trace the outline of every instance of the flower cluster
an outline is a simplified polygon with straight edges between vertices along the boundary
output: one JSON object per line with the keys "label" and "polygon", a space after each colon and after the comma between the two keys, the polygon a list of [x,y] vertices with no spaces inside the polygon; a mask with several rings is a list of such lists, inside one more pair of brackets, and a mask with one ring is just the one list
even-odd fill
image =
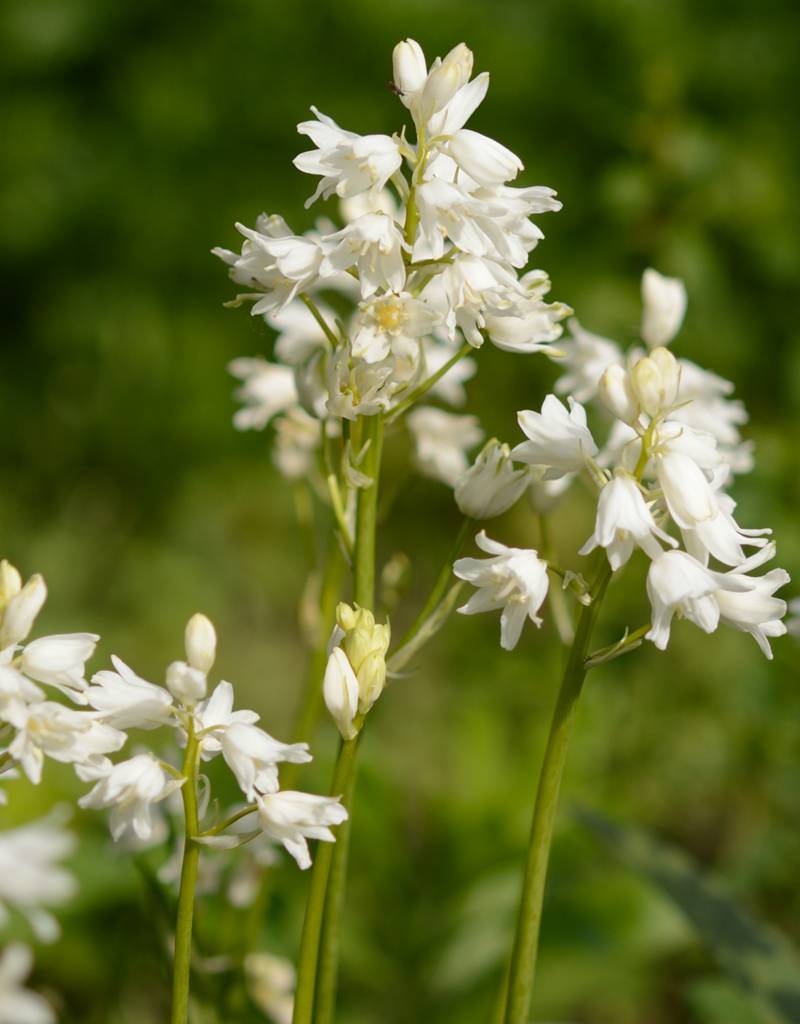
{"label": "flower cluster", "polygon": [[[489,74],[472,75],[473,55],[463,43],[428,66],[419,44],[409,39],[394,48],[394,88],[413,119],[416,141],[411,145],[404,133],[356,135],[312,107],[315,118],[297,126],[315,147],[294,159],[297,168],[320,179],[307,205],[336,195],[346,224],[339,230],[323,219],[303,235],[295,235],[281,216],[261,214],[254,228],[236,225],[245,239],[240,252],[214,249],[243,291],[232,304],[248,301],[279,335],[272,358],[234,359],[229,369],[242,383],[237,394],[243,405],[233,420],[240,429],[260,429],[275,418],[274,462],[291,479],[314,475],[325,439],[340,434],[342,421],[390,413],[424,393],[458,407],[465,399],[463,385],[475,372],[475,362],[465,354],[489,340],[503,350],[525,353],[547,351],[562,332],[562,321],[571,311],[564,304],[547,302],[549,279],[542,270],[522,271],[543,234],[530,217],[561,208],[552,189],[540,186],[516,187],[509,184],[524,167],[518,157],[499,143],[464,126],[487,94]],[[408,417],[421,471],[454,486],[469,464],[466,452],[483,438],[476,420],[424,406]],[[354,312],[343,321],[329,302],[331,292],[348,301]]]}
{"label": "flower cluster", "polygon": [[[302,868],[310,866],[307,838],[334,841],[330,826],[341,823],[347,815],[337,799],[279,789],[278,766],[281,762],[303,763],[312,759],[306,743],[284,744],[257,726],[258,714],[250,710],[234,710],[233,686],[221,680],[208,695],[208,676],[216,657],[216,634],[208,618],[197,613],[190,619],[185,632],[185,660],[175,661],[167,667],[165,687],[143,679],[120,659],[112,656],[113,670],[99,671],[87,682],[84,668],[99,638],[94,634],[70,634],[46,637],[25,643],[47,594],[42,576],[34,576],[23,586],[18,571],[4,561],[0,565],[0,643],[0,720],[11,728],[12,738],[1,755],[3,765],[18,765],[33,784],[40,781],[45,757],[72,765],[81,780],[94,783],[92,789],[78,801],[83,808],[110,808],[110,829],[115,840],[128,836],[146,842],[155,835],[154,807],[185,785],[196,786],[198,765],[220,754],[234,775],[257,820],[260,832],[283,845]],[[106,755],[119,751],[127,742],[129,729],[151,730],[167,726],[187,752],[180,769],[147,750],[115,763]],[[39,683],[58,690],[80,708],[49,700]],[[224,841],[212,826],[209,843]]]}
{"label": "flower cluster", "polygon": [[[687,296],[682,281],[665,278],[650,268],[643,277],[644,314],[640,333],[645,345],[624,353],[614,342],[590,334],[573,321],[571,338],[562,344],[567,371],[555,385],[560,394],[571,390],[565,406],[554,393],[545,398],[540,411],[524,410],[517,417],[526,439],[512,450],[511,459],[529,466],[544,480],[567,484],[584,472],[599,492],[594,531],[578,553],[585,556],[598,547],[605,550],[611,571],[620,570],[638,546],[651,561],[646,583],[653,616],[646,637],[665,650],[674,616],[685,617],[710,634],[720,623],[751,634],[767,657],[771,658],[770,638],[785,634],[786,603],[773,594],[790,580],[784,569],[773,569],[758,577],[751,574],[776,554],[769,529],[742,528],[734,516],[736,504],[726,489],[734,474],[752,467],[752,451],[737,429],[747,416],[740,402],[729,399],[732,384],[684,359],[677,359],[667,347],[682,324]],[[487,560],[463,559],[455,565],[456,574],[481,588],[461,610],[465,613],[503,607],[503,647],[514,647],[526,614],[538,624],[536,613],[547,590],[545,570],[536,553],[507,549],[480,535],[477,543],[493,556]],[[604,448],[596,443],[582,403],[593,399],[614,420]]]}

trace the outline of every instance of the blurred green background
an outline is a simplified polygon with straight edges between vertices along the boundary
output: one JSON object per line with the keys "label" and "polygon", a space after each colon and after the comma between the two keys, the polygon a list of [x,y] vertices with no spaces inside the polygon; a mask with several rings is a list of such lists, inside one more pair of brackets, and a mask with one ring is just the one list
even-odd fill
{"label": "blurred green background", "polygon": [[[734,380],[751,413],[758,468],[735,488],[744,524],[775,528],[782,566],[800,573],[798,455],[800,396],[797,97],[800,93],[800,7],[792,0],[699,3],[649,0],[405,0],[320,2],[5,0],[0,10],[0,257],[4,298],[0,522],[3,553],[25,572],[44,571],[51,591],[41,631],[96,630],[104,636],[95,669],[115,651],[152,679],[180,652],[183,623],[198,608],[213,618],[221,636],[218,669],[276,736],[289,735],[306,660],[296,612],[308,567],[290,490],[270,465],[270,435],[234,433],[228,359],[270,351],[270,334],[261,322],[221,307],[233,290],[210,247],[238,245],[232,222],[280,210],[298,231],[331,207],[302,208],[314,184],[290,165],[305,143],[294,131],[312,103],[358,133],[397,131],[406,112],[388,90],[393,43],[412,35],[432,57],[464,39],[493,78],[488,98],[470,123],[522,155],[525,183],[557,187],[565,209],[540,220],[547,236],[534,256],[587,327],[626,343],[639,323],[639,275],[648,264],[687,280],[690,310],[674,350]],[[796,640],[779,640],[770,665],[745,635],[678,626],[667,655],[647,647],[591,676],[576,729],[550,881],[535,1020],[575,1024],[752,1024],[773,1019],[744,1000],[670,901],[620,863],[569,811],[575,803],[654,831],[722,878],[729,894],[800,942],[798,798],[800,775]],[[345,1024],[486,1021],[508,937],[541,746],[561,654],[552,629],[528,630],[515,656],[501,653],[495,616],[453,620],[413,675],[387,692],[366,740],[356,808],[339,1019]],[[86,845],[74,861],[83,893],[62,915],[66,937],[39,955],[38,986],[60,994],[62,1021],[121,1024],[163,1020],[166,977],[142,880],[108,842],[100,814],[79,818]],[[437,570],[458,519],[451,495],[442,485],[414,480],[402,489],[380,544],[383,558],[402,550],[414,561],[412,588],[394,623],[401,628]],[[515,410],[538,405],[558,372],[542,357],[517,357],[486,347],[469,399],[489,433],[516,440]],[[292,957],[296,949],[307,878],[285,864],[277,872],[260,946]],[[3,821],[24,820],[82,789],[52,763],[39,790],[14,785]],[[648,615],[640,565],[617,588],[601,628],[609,640]],[[590,529],[591,507],[575,498],[559,513],[555,541],[568,565]],[[325,790],[335,742],[326,723],[300,785]],[[522,506],[490,532],[510,544],[536,544],[532,515]],[[198,928],[213,953],[224,940],[201,906]]]}

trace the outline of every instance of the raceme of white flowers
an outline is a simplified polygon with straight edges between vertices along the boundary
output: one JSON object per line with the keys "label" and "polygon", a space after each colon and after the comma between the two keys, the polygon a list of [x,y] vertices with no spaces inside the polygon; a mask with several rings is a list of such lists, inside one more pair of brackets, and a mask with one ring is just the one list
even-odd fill
{"label": "raceme of white flowers", "polygon": [[[155,834],[155,807],[193,779],[193,773],[161,759],[149,749],[113,763],[107,755],[118,752],[127,743],[127,730],[168,728],[182,747],[190,734],[203,763],[221,754],[251,806],[259,829],[285,847],[303,869],[310,865],[306,838],[334,841],[330,828],[347,817],[338,800],[279,789],[278,765],[283,762],[303,763],[312,760],[306,743],[283,744],[255,724],[260,716],[251,710],[234,710],[233,686],[222,680],[208,693],[208,676],[216,656],[216,634],[208,618],[195,613],[185,629],[185,658],[167,666],[164,687],[142,679],[120,659],[112,656],[113,670],[98,671],[88,683],[83,669],[99,638],[93,634],[74,634],[42,638],[24,644],[47,593],[41,576],[33,576],[24,586],[16,569],[2,561],[0,571],[2,583],[0,691],[0,721],[10,726],[12,737],[4,756],[22,769],[32,783],[40,782],[45,757],[72,764],[80,779],[94,783],[90,791],[78,801],[83,808],[110,809],[110,829],[115,840],[128,836],[145,842]],[[49,699],[39,683],[53,687],[82,707],[80,711]],[[225,839],[214,834],[207,841],[221,846]]]}

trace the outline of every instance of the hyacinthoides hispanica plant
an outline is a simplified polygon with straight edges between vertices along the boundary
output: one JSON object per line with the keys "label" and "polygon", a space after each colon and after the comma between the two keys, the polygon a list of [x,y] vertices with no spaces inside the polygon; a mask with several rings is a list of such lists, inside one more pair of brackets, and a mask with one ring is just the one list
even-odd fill
{"label": "hyacinthoides hispanica plant", "polygon": [[[750,633],[770,658],[769,639],[784,633],[785,602],[773,595],[789,578],[781,568],[753,576],[776,552],[768,530],[740,528],[728,487],[736,474],[752,469],[752,451],[738,431],[747,416],[730,383],[669,351],[687,307],[682,282],[645,271],[641,343],[626,351],[571,321],[569,337],[560,338],[569,307],[547,301],[548,275],[524,268],[542,235],[529,217],[560,208],[550,188],[509,186],[523,166],[513,152],[464,126],[487,92],[488,74],[472,77],[472,53],[462,44],[428,67],[420,47],[410,39],[394,48],[394,87],[414,123],[414,143],[404,134],[356,136],[320,113],[298,127],[316,146],[296,159],[297,168],[322,179],[310,201],[339,197],[344,227],[325,221],[296,236],[281,217],[261,215],[238,253],[215,249],[246,293],[237,297],[278,332],[272,359],[243,357],[229,367],[241,384],[237,427],[259,430],[274,422],[276,466],[297,488],[299,513],[307,520],[310,494],[326,509],[332,538],[318,582],[318,602],[303,602],[315,644],[294,743],[281,743],[256,725],[256,712],[235,709],[231,683],[207,684],[216,656],[216,633],[207,618],[196,613],[185,628],[185,658],[168,666],[163,687],[144,680],[119,659],[87,681],[85,668],[99,638],[90,632],[28,639],[47,592],[40,575],[25,582],[8,562],[0,562],[0,771],[19,771],[36,785],[46,757],[69,765],[92,787],[78,802],[85,808],[108,808],[114,840],[161,842],[166,806],[181,807],[178,852],[160,876],[177,880],[171,1024],[184,1024],[189,1018],[191,965],[203,969],[192,939],[202,852],[248,845],[254,863],[267,864],[281,845],[303,869],[312,866],[307,839],[322,840],[311,874],[292,1006],[291,973],[261,960],[261,1007],[281,1024],[333,1024],[338,947],[359,742],[369,714],[389,679],[397,677],[444,623],[466,582],[476,589],[459,611],[468,614],[501,609],[501,648],[513,651],[528,619],[538,626],[546,598],[568,654],[541,767],[514,940],[494,1019],[495,1024],[528,1022],[550,843],[574,710],[588,671],[649,641],[666,650],[675,615],[711,632],[722,624]],[[403,438],[406,426],[418,470],[451,486],[464,519],[429,596],[395,648],[375,584],[390,592],[398,565],[377,571],[376,542],[384,434]],[[492,439],[469,461],[483,434],[475,417],[446,411],[430,401],[460,406],[477,364],[473,355],[487,341],[514,354],[548,354],[566,370],[537,411],[518,413],[524,440],[514,448]],[[55,922],[45,908],[67,898],[74,882],[58,863],[74,845],[59,821],[53,818],[0,835],[0,925],[7,905],[27,916],[40,940],[55,937]],[[458,557],[474,522],[500,516],[527,492],[540,522],[581,476],[598,497],[594,530],[577,555],[595,558],[591,570],[558,566],[544,550],[508,547],[480,531],[474,539],[487,558]],[[647,575],[650,621],[627,630],[617,643],[592,651],[592,637],[606,590],[637,548],[650,562]],[[329,797],[295,791],[292,784],[324,702],[342,737]],[[0,1018],[51,1024],[49,1004],[24,987],[31,952],[17,943],[0,958]],[[204,764],[220,756],[232,771],[245,800],[221,814],[212,801]],[[164,731],[183,755],[163,758],[151,745],[114,762],[133,730]],[[341,601],[345,569],[350,573],[349,602]],[[250,922],[264,907],[264,882]]]}

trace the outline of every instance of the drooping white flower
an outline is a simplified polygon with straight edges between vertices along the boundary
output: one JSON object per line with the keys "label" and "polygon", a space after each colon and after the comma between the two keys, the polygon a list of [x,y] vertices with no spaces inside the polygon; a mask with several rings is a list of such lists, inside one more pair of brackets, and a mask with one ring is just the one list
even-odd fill
{"label": "drooping white flower", "polygon": [[531,475],[528,469],[514,469],[509,446],[501,443],[496,439],[491,439],[480,452],[475,461],[458,482],[455,488],[455,501],[464,515],[477,519],[488,519],[502,514],[515,504],[530,483]]}
{"label": "drooping white flower", "polygon": [[321,196],[325,200],[334,193],[344,199],[369,191],[376,192],[383,188],[388,180],[401,165],[402,158],[396,141],[389,136],[377,134],[363,136],[341,129],[334,120],[311,106],[317,120],[301,122],[297,127],[299,133],[308,136],[317,148],[300,154],[293,161],[295,166],[305,173],[322,176],[315,193],[304,203],[307,209]]}
{"label": "drooping white flower", "polygon": [[490,187],[514,179],[524,168],[522,161],[511,151],[493,139],[472,130],[463,128],[450,135],[443,149],[465,173],[481,185]]}
{"label": "drooping white flower", "polygon": [[208,699],[196,705],[193,711],[195,730],[202,755],[206,759],[222,750],[221,738],[224,731],[236,724],[252,725],[260,719],[257,712],[245,709],[233,711],[234,693],[232,685],[226,681],[221,681],[216,686]]}
{"label": "drooping white flower", "polygon": [[745,592],[737,592],[721,589],[714,593],[720,610],[720,620],[723,624],[752,635],[765,656],[771,660],[773,656],[769,640],[787,633],[787,625],[783,620],[787,610],[787,602],[774,596],[775,591],[789,583],[790,575],[784,569],[774,569],[759,577],[747,577],[754,585],[752,589]]}
{"label": "drooping white flower", "polygon": [[486,558],[460,558],[454,564],[454,575],[478,588],[466,604],[457,609],[463,614],[473,614],[502,608],[501,623],[501,647],[506,650],[513,650],[519,639],[525,621],[528,617],[536,626],[541,626],[542,619],[537,615],[548,591],[547,563],[539,557],[536,551],[509,547],[490,539],[482,530],[475,538],[477,546],[492,557]]}
{"label": "drooping white flower", "polygon": [[498,348],[508,351],[522,353],[547,352],[552,342],[561,336],[563,329],[561,321],[573,312],[569,307],[559,302],[547,303],[543,297],[550,291],[550,281],[547,273],[534,269],[518,280],[520,296],[509,296],[505,301],[487,308],[484,319],[490,339]]}
{"label": "drooping white flower", "polygon": [[40,783],[44,756],[57,761],[100,768],[109,764],[105,755],[121,748],[127,739],[126,734],[87,715],[51,701],[42,701],[16,710],[7,719],[18,731],[8,749],[11,755],[20,765],[31,782],[36,784]]}
{"label": "drooping white flower", "polygon": [[644,273],[642,280],[643,319],[641,329],[641,337],[651,348],[669,344],[680,328],[684,318],[687,304],[687,296],[684,283],[679,279],[666,277],[649,267]]}
{"label": "drooping white flower", "polygon": [[719,624],[720,615],[719,592],[745,593],[757,585],[747,576],[714,572],[687,553],[679,550],[671,550],[663,553],[651,562],[647,578],[647,591],[652,607],[652,626],[646,635],[659,649],[664,650],[668,644],[673,616],[677,613],[688,619],[708,634],[713,632]]}
{"label": "drooping white flower", "polygon": [[392,351],[395,345],[405,339],[417,339],[429,334],[441,320],[441,315],[435,308],[405,292],[398,293],[388,292],[361,303],[352,342],[352,355],[372,363],[385,359]]}
{"label": "drooping white flower", "polygon": [[314,468],[316,460],[316,454],[321,445],[322,431],[324,427],[321,421],[310,415],[302,408],[298,406],[288,410],[286,414],[275,420],[275,440],[272,455],[274,464],[282,475],[290,480],[302,479],[310,475]]}
{"label": "drooping white flower", "polygon": [[311,760],[307,743],[283,744],[255,725],[238,722],[231,725],[222,733],[221,742],[223,756],[248,800],[254,800],[258,793],[276,792],[278,786],[277,766],[278,762],[305,763]]}
{"label": "drooping white flower", "polygon": [[281,843],[302,870],[311,866],[307,838],[330,842],[336,841],[329,827],[341,824],[349,816],[337,797],[326,797],[292,791],[283,791],[256,795],[259,824],[266,834]]}
{"label": "drooping white flower", "polygon": [[342,736],[346,740],[354,739],[356,732],[353,722],[358,711],[359,695],[359,683],[348,658],[342,648],[337,646],[330,652],[325,671],[323,682],[323,694],[326,706]]}
{"label": "drooping white flower", "polygon": [[657,479],[671,516],[680,528],[694,528],[704,521],[711,521],[719,513],[719,506],[711,484],[702,470],[690,456],[678,451],[669,450],[657,455],[655,462]]}
{"label": "drooping white flower", "polygon": [[402,253],[407,247],[399,228],[391,217],[381,213],[369,213],[360,217],[339,231],[324,237],[322,241],[325,251],[322,272],[344,271],[354,266],[358,273],[363,298],[368,298],[381,288],[400,293],[403,289],[406,273]]}
{"label": "drooping white flower", "polygon": [[260,357],[239,357],[228,363],[228,371],[243,383],[235,393],[235,397],[244,404],[234,415],[233,422],[238,430],[263,429],[273,417],[296,405],[298,398],[294,372],[290,367],[272,363]]}
{"label": "drooping white flower", "polygon": [[[725,564],[734,567],[738,566],[745,561],[744,546],[762,548],[768,545],[768,538],[772,531],[768,528],[754,529],[746,529],[739,526],[733,515],[736,504],[732,498],[721,490],[715,490],[717,510],[713,517],[696,522],[692,527],[680,529],[688,552],[706,565],[711,555]],[[719,480],[714,481],[712,488],[721,486],[727,476],[727,467],[721,467],[725,472],[718,474]]]}
{"label": "drooping white flower", "polygon": [[466,254],[458,254],[426,285],[422,294],[427,302],[439,310],[443,319],[443,329],[451,343],[457,340],[457,330],[461,331],[468,342],[475,348],[481,347],[484,341],[481,331],[486,327],[486,314],[488,309],[506,309],[521,299],[521,291],[515,274],[495,261]]}
{"label": "drooping white flower", "polygon": [[418,466],[424,474],[454,487],[469,467],[467,451],[482,440],[483,434],[476,417],[457,415],[429,406],[419,406],[409,413],[406,420],[415,442],[415,458]]}
{"label": "drooping white flower", "polygon": [[620,471],[600,492],[594,532],[580,550],[579,555],[587,555],[598,547],[605,547],[611,568],[614,572],[628,561],[635,545],[641,548],[651,559],[658,558],[663,552],[659,539],[673,548],[678,543],[658,526],[636,480],[624,471]]}
{"label": "drooping white flower", "polygon": [[0,925],[6,923],[8,906],[13,907],[27,917],[40,941],[53,941],[60,934],[56,919],[44,908],[61,905],[76,892],[76,883],[72,874],[59,864],[76,849],[75,836],[64,828],[62,816],[55,812],[48,817],[0,833]]}
{"label": "drooping white flower", "polygon": [[587,459],[596,455],[598,450],[588,426],[585,409],[572,398],[568,398],[569,409],[552,393],[544,399],[540,413],[528,409],[518,412],[518,422],[528,440],[520,443],[512,451],[512,456],[515,460],[536,466],[546,467],[545,479],[554,479],[583,468]]}
{"label": "drooping white flower", "polygon": [[165,689],[141,678],[119,658],[111,655],[115,671],[101,670],[93,675],[92,682],[85,695],[90,706],[97,710],[105,723],[119,729],[126,730],[132,728],[151,729],[174,722],[175,708],[171,694]]}
{"label": "drooping white flower", "polygon": [[50,1004],[41,996],[24,987],[24,982],[31,972],[33,960],[31,952],[27,946],[16,942],[8,945],[0,954],[0,1023],[5,1024],[55,1024],[56,1018]]}
{"label": "drooping white flower", "polygon": [[584,403],[592,399],[596,394],[601,377],[608,367],[622,363],[622,352],[615,342],[592,333],[581,326],[577,319],[573,317],[569,322],[570,336],[566,339],[561,339],[558,346],[559,354],[556,361],[567,370],[556,382],[555,391],[559,394],[570,394],[579,402]]}
{"label": "drooping white flower", "polygon": [[86,704],[85,691],[88,685],[85,678],[85,663],[91,657],[100,638],[97,634],[85,633],[55,635],[39,638],[25,645],[21,657],[21,670],[31,679],[54,687],[79,704]]}
{"label": "drooping white flower", "polygon": [[275,1024],[291,1024],[293,1012],[296,972],[293,964],[287,959],[263,952],[253,952],[246,955],[244,966],[250,997],[258,1008]]}
{"label": "drooping white flower", "polygon": [[143,841],[149,840],[153,832],[152,806],[168,797],[186,782],[184,778],[177,779],[168,774],[154,755],[147,752],[113,765],[78,802],[81,807],[95,809],[112,808],[109,823],[113,839],[117,841],[127,834]]}
{"label": "drooping white flower", "polygon": [[254,230],[238,223],[236,227],[245,238],[240,254],[218,247],[211,251],[229,266],[229,275],[234,282],[249,289],[247,293],[239,295],[232,305],[253,300],[252,315],[278,312],[299,294],[315,285],[322,273],[323,251],[318,239],[294,235],[280,216],[261,214]]}

